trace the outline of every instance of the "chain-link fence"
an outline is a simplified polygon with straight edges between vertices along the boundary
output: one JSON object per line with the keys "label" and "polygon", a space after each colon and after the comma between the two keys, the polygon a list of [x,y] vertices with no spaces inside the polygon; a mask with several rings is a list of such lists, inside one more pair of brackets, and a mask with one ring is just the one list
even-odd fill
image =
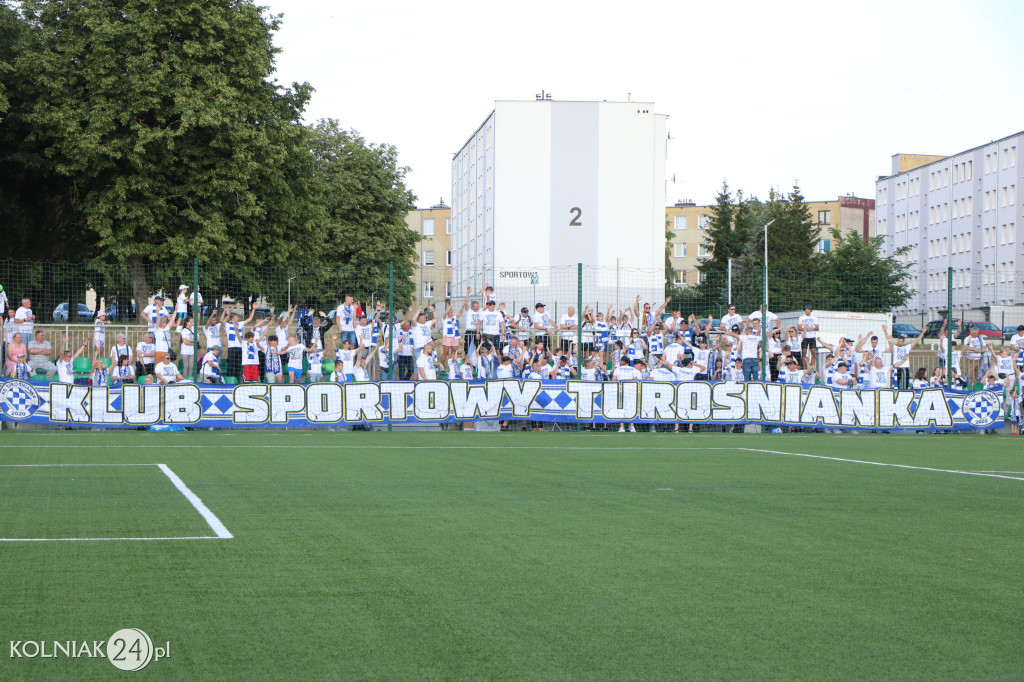
{"label": "chain-link fence", "polygon": [[[515,378],[610,380],[652,377],[828,383],[840,363],[863,384],[878,357],[899,388],[931,386],[976,387],[990,369],[1003,376],[1024,362],[1024,312],[1019,275],[949,271],[912,273],[898,281],[867,273],[830,274],[742,269],[706,275],[688,287],[653,286],[654,271],[592,267],[520,267],[485,273],[455,273],[443,266],[416,268],[411,278],[396,277],[390,263],[355,275],[346,268],[328,264],[278,267],[189,263],[103,265],[0,260],[0,283],[6,296],[3,331],[5,375],[29,372],[36,381],[61,380],[57,362],[65,349],[71,351],[77,379],[115,381],[160,382],[156,369],[166,358],[182,380],[231,384],[425,379],[460,380]],[[749,350],[753,333],[762,335],[755,354]],[[534,428],[538,424],[513,421],[507,428]],[[753,330],[752,317],[765,317],[769,323]],[[433,354],[422,360],[428,342]]]}

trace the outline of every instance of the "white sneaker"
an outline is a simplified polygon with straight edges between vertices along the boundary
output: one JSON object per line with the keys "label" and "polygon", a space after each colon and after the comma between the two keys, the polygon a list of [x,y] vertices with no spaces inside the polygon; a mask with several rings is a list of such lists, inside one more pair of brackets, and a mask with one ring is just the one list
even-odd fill
{"label": "white sneaker", "polygon": [[629,432],[634,433],[636,432],[635,426],[631,425],[629,427]]}
{"label": "white sneaker", "polygon": [[624,433],[625,431],[625,427],[620,425],[620,427],[618,431],[620,433]]}

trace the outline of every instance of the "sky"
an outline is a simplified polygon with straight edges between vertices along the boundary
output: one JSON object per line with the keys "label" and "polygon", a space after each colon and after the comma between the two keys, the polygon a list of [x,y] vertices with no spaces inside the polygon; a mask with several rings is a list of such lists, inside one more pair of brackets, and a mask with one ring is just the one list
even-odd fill
{"label": "sky", "polygon": [[849,194],[873,199],[875,178],[889,173],[893,153],[952,154],[1024,130],[1024,89],[1018,86],[1024,63],[1024,4],[1018,0],[811,2],[639,2],[626,3],[523,0],[515,3],[463,2],[339,2],[335,0],[257,0],[284,18],[275,39],[279,83],[308,82],[316,88],[305,113],[308,122],[331,117],[375,143],[395,144],[419,208],[450,199],[451,158],[489,114],[495,100],[533,99],[543,88],[557,100],[627,100],[654,102],[654,111],[668,115],[669,142],[667,204],[683,199],[712,204],[723,182],[764,199],[772,186],[787,191],[797,181],[807,200],[826,200]]}

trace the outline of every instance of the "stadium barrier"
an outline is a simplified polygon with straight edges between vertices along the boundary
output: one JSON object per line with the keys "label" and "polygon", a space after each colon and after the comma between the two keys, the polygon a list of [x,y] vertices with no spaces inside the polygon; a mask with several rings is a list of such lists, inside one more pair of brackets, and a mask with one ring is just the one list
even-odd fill
{"label": "stadium barrier", "polygon": [[[731,358],[725,351],[701,355],[697,342],[706,328],[710,350],[720,349],[725,335],[718,324],[733,304],[742,318],[765,306],[779,315],[779,344],[764,330],[756,369],[760,379],[779,380],[787,331],[794,328],[792,349],[801,366],[811,358],[795,330],[804,304],[811,305],[820,324],[816,356],[803,392],[818,384],[830,388],[833,366],[826,363],[827,354],[845,342],[882,356],[889,369],[893,355],[882,329],[907,338],[906,373],[893,373],[893,388],[906,389],[919,371],[931,380],[926,388],[979,390],[988,368],[1006,369],[996,349],[1009,343],[1013,325],[1024,323],[1024,306],[1016,306],[1020,277],[1002,272],[939,271],[906,273],[906,293],[898,299],[875,278],[855,271],[844,275],[737,268],[713,275],[691,273],[688,286],[660,285],[661,271],[575,265],[461,272],[446,267],[388,263],[356,272],[341,263],[267,267],[193,262],[140,264],[60,263],[0,260],[0,279],[9,307],[2,332],[6,376],[12,374],[9,351],[18,348],[14,334],[32,335],[39,330],[55,351],[82,348],[73,382],[116,393],[112,350],[121,334],[134,357],[150,332],[167,338],[154,344],[182,374],[223,405],[246,382],[240,348],[247,330],[257,333],[259,384],[266,386],[267,339],[274,333],[282,350],[291,336],[316,352],[302,351],[298,371],[291,377],[283,356],[277,386],[316,386],[333,378],[348,385],[416,380],[415,359],[423,340],[400,325],[422,321],[436,347],[436,378],[447,382],[493,380],[503,375],[493,350],[542,358],[541,381],[612,380],[620,354],[647,364],[637,377],[650,381],[670,371],[658,363],[666,348],[688,321],[691,343],[678,357],[702,360],[705,367],[694,379],[710,382],[723,379]],[[494,420],[514,422],[516,428],[606,428],[605,420],[566,415],[537,404],[526,419],[500,413]],[[745,423],[787,427],[785,419],[703,420],[638,420],[642,428],[697,424],[697,428],[727,428]],[[442,420],[363,419],[352,424],[465,424],[450,393],[451,415]],[[487,313],[489,297],[506,325],[496,337],[485,337],[482,320],[475,331],[468,322]],[[202,359],[212,345],[220,345],[221,387],[205,384]],[[48,373],[33,364],[26,378],[40,395],[40,405],[49,404]],[[23,296],[30,298],[35,317],[31,332],[13,320]],[[987,347],[975,357],[963,351],[971,327],[981,327]],[[846,356],[863,391],[863,377],[861,352]],[[944,319],[957,343],[940,345],[939,328]],[[1001,402],[1008,415],[1019,394],[1006,388]],[[514,379],[531,378],[526,361],[512,366]],[[153,364],[137,363],[133,381],[152,371]],[[373,350],[343,347],[345,337],[355,338]],[[537,398],[565,401],[565,391],[550,395],[546,387]],[[296,416],[291,425],[320,425],[319,420]],[[182,331],[178,313],[193,318],[191,331]],[[551,329],[537,329],[537,314],[546,313]],[[1024,349],[1012,347],[1013,366],[1024,360]],[[644,345],[632,354],[633,328]],[[359,312],[370,318],[366,329],[359,329]],[[195,340],[190,354],[183,341],[188,335]],[[107,374],[91,375],[101,361]],[[963,394],[950,390],[953,404]],[[205,410],[203,419],[221,417]]]}

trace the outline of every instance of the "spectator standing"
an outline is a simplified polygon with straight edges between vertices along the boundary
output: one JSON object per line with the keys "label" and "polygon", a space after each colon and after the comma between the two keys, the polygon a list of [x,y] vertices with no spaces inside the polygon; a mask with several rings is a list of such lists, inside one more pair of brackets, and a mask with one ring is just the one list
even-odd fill
{"label": "spectator standing", "polygon": [[733,330],[733,326],[739,326],[741,329],[743,325],[743,318],[737,314],[736,304],[730,304],[728,307],[728,313],[721,319],[720,327],[723,332]]}
{"label": "spectator standing", "polygon": [[416,366],[416,378],[419,380],[436,380],[436,359],[434,355],[434,342],[431,340],[424,345],[417,355]]}
{"label": "spectator standing", "polygon": [[180,334],[180,353],[182,361],[182,371],[183,375],[190,378],[194,376],[195,362],[195,346],[194,319],[189,316],[176,319],[175,330]]}
{"label": "spectator standing", "polygon": [[133,352],[132,348],[127,342],[125,334],[118,333],[115,345],[112,347],[110,357],[111,355],[112,364],[117,364],[119,357],[123,355],[128,356],[129,362],[133,362]]}
{"label": "spectator standing", "polygon": [[759,317],[749,320],[749,326],[742,335],[732,331],[723,332],[739,342],[739,351],[744,374],[744,381],[759,381],[758,365],[759,359],[759,347],[762,341],[762,334]]}
{"label": "spectator standing", "polygon": [[345,295],[343,300],[336,309],[335,319],[340,333],[340,342],[344,342],[347,338],[354,348],[358,344],[355,333],[355,324],[357,320],[357,310],[352,295]]}
{"label": "spectator standing", "polygon": [[535,306],[535,312],[532,319],[533,323],[535,342],[543,344],[546,348],[550,348],[551,340],[551,336],[554,330],[554,326],[550,316],[546,311],[546,305],[538,301]]}
{"label": "spectator standing", "polygon": [[576,311],[573,306],[569,306],[566,313],[562,317],[558,326],[560,341],[560,346],[563,351],[567,351],[575,339],[576,335],[576,330],[579,325],[579,320],[576,315]]}
{"label": "spectator standing", "polygon": [[136,375],[141,376],[153,373],[156,360],[156,347],[154,334],[147,332],[144,336],[142,341],[137,344],[135,356],[136,356]]}
{"label": "spectator standing", "polygon": [[24,297],[20,306],[15,313],[14,321],[17,326],[16,329],[22,333],[22,339],[26,340],[32,338],[33,334],[35,316],[31,308],[31,301],[29,297]]}
{"label": "spectator standing", "polygon": [[171,345],[171,330],[169,317],[160,317],[157,322],[155,330],[153,333],[155,349],[155,362],[158,363],[165,358],[171,359],[170,351]]}
{"label": "spectator standing", "polygon": [[478,322],[478,331],[481,341],[481,347],[487,345],[494,349],[500,348],[502,344],[501,338],[505,330],[505,324],[502,316],[496,308],[496,302],[493,300],[488,300],[485,305],[485,309],[480,315]]}
{"label": "spectator standing", "polygon": [[882,326],[883,332],[887,340],[892,357],[892,365],[896,373],[897,388],[902,389],[908,388],[910,381],[910,373],[909,366],[911,350],[922,340],[924,333],[923,329],[921,333],[915,340],[908,345],[903,337],[896,339],[895,344],[892,336],[890,335],[885,326]]}
{"label": "spectator standing", "polygon": [[452,304],[449,304],[442,317],[442,343],[441,366],[448,367],[447,363],[449,355],[457,351],[459,344],[460,331],[459,330],[459,320],[468,309],[469,305],[469,298],[471,294],[471,288],[467,286],[466,297],[459,311],[456,313]]}
{"label": "spectator standing", "polygon": [[32,339],[28,345],[28,363],[33,372],[37,370],[44,370],[48,381],[52,379],[57,372],[56,366],[52,360],[54,351],[50,342],[45,338],[45,334],[43,330],[36,330]]}
{"label": "spectator standing", "polygon": [[965,360],[965,375],[968,380],[972,382],[980,379],[985,369],[981,362],[982,358],[987,354],[986,344],[984,338],[980,336],[977,327],[972,327],[964,341],[963,359]]}
{"label": "spectator standing", "polygon": [[155,332],[158,320],[167,317],[167,311],[164,304],[164,297],[161,295],[155,295],[153,303],[145,307],[139,314],[140,318],[148,327],[149,332]]}
{"label": "spectator standing", "polygon": [[221,346],[218,344],[209,349],[202,358],[202,374],[206,383],[217,384],[222,384],[224,383],[221,371],[220,364]]}
{"label": "spectator standing", "polygon": [[73,368],[73,360],[81,356],[87,345],[83,343],[73,355],[67,344],[67,335],[64,334],[63,344],[64,348],[61,354],[61,359],[56,363],[58,379],[60,383],[69,384],[74,384],[75,380]]}
{"label": "spectator standing", "polygon": [[188,316],[189,299],[188,294],[188,286],[183,284],[179,286],[179,288],[176,300],[175,313],[175,320],[182,319]]}
{"label": "spectator standing", "polygon": [[[304,318],[300,324],[302,332],[302,343],[306,346],[314,346],[319,349],[323,350],[324,346],[323,341],[327,332],[333,324],[322,309],[318,315],[311,315]],[[365,319],[364,315],[360,320],[362,323]]]}
{"label": "spectator standing", "polygon": [[801,333],[802,337],[801,346],[802,355],[807,358],[811,366],[816,366],[817,358],[816,359],[817,335],[820,329],[820,325],[813,313],[812,306],[808,305],[804,307],[804,313],[798,320],[797,330]]}
{"label": "spectator standing", "polygon": [[[621,358],[619,366],[615,368],[612,377],[614,381],[624,382],[629,381],[635,381],[639,378],[637,372],[630,364],[627,357]],[[629,432],[636,432],[634,424],[620,423],[619,433],[625,432],[627,425]]]}

